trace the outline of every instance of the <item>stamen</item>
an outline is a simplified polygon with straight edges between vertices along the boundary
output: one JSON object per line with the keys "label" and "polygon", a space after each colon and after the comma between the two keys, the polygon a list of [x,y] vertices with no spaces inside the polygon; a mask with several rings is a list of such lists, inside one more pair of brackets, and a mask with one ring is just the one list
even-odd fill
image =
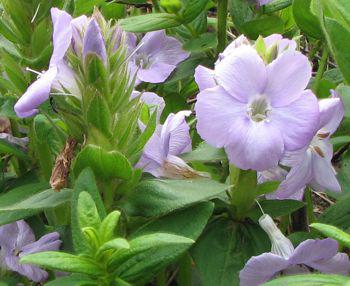
{"label": "stamen", "polygon": [[136,53],[144,44],[144,42],[141,42],[130,55],[126,58],[124,62],[128,62]]}
{"label": "stamen", "polygon": [[38,14],[40,7],[41,3],[39,3],[33,17],[31,20],[31,24],[32,23],[34,22],[36,17]]}
{"label": "stamen", "polygon": [[41,72],[39,72],[28,67],[26,67],[26,71],[29,71],[35,74],[39,77],[42,76],[43,73]]}
{"label": "stamen", "polygon": [[325,132],[327,133],[318,133],[317,136],[318,137],[322,139],[323,139],[327,138],[330,134],[330,132]]}
{"label": "stamen", "polygon": [[322,150],[319,146],[311,146],[312,150],[314,150],[317,154],[323,158],[325,157],[325,156]]}

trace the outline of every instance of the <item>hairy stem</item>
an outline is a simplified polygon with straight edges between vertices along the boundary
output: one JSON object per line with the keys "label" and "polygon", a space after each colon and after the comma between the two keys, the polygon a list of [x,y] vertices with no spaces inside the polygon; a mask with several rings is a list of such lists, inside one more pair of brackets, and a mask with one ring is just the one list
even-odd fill
{"label": "hairy stem", "polygon": [[226,0],[218,0],[217,15],[217,20],[218,18],[217,25],[217,37],[218,41],[217,48],[217,54],[218,54],[224,50],[226,46],[226,41],[227,17],[228,1]]}

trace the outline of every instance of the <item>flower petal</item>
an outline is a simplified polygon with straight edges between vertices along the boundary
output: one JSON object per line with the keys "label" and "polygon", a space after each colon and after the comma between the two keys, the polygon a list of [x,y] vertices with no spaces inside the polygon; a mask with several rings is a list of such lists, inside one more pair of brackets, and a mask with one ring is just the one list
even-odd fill
{"label": "flower petal", "polygon": [[279,56],[271,63],[267,67],[267,85],[264,93],[270,98],[272,107],[279,107],[288,105],[300,97],[307,85],[311,77],[311,65],[306,56],[305,56],[299,52],[293,51],[286,51]]}
{"label": "flower petal", "polygon": [[336,173],[330,161],[329,161],[325,158],[323,158],[317,154],[313,154],[313,160],[312,164],[313,172],[314,179],[318,185],[330,191],[339,192],[341,192],[341,187],[335,175]]}
{"label": "flower petal", "polygon": [[60,92],[65,93],[67,92],[67,89],[71,94],[71,95],[81,99],[81,95],[74,71],[63,61],[62,61],[57,64],[57,74],[53,83],[52,88]]}
{"label": "flower petal", "polygon": [[308,263],[308,267],[309,266],[321,272],[331,274],[339,274],[348,275],[350,271],[350,264],[348,255],[344,253],[337,253],[336,255],[331,258],[327,260],[321,260],[313,262]]}
{"label": "flower petal", "polygon": [[249,39],[244,36],[245,35],[241,35],[238,37],[227,46],[223,52],[219,54],[218,59],[215,64],[216,65],[220,63],[223,59],[229,55],[237,48],[243,45],[250,45]]}
{"label": "flower petal", "polygon": [[27,264],[20,264],[19,261],[19,256],[10,255],[5,257],[5,262],[8,268],[24,276],[35,282],[44,282],[48,277],[48,273],[45,271],[35,266],[34,266]]}
{"label": "flower petal", "polygon": [[256,51],[251,46],[243,45],[236,49],[228,56],[216,66],[215,71],[217,82],[229,93],[241,102],[247,103],[250,97],[263,93],[267,79],[266,68],[263,61]]}
{"label": "flower petal", "polygon": [[214,78],[214,71],[203,66],[199,65],[195,70],[194,78],[198,86],[200,91],[202,91],[205,89],[215,87],[217,84]]}
{"label": "flower petal", "polygon": [[23,220],[19,220],[18,222],[17,220],[18,233],[16,242],[16,246],[19,250],[20,249],[26,245],[35,241],[35,237],[33,232],[29,225]]}
{"label": "flower petal", "polygon": [[95,19],[92,19],[89,23],[84,36],[83,45],[83,54],[84,58],[89,54],[94,54],[98,56],[102,59],[103,62],[106,62],[107,60],[106,48],[105,45],[101,30],[98,24]]}
{"label": "flower petal", "polygon": [[309,143],[315,134],[319,118],[319,111],[317,99],[309,89],[300,94],[300,97],[293,102],[283,107],[273,108],[271,115],[271,123],[275,125],[280,131],[283,137],[286,150],[291,151],[303,148],[305,146]]}
{"label": "flower petal", "polygon": [[326,99],[323,99],[319,101],[320,116],[319,128],[317,129],[322,129],[318,132],[329,133],[330,135],[335,132],[343,118],[344,114],[344,105],[341,99],[342,98],[330,98]]}
{"label": "flower petal", "polygon": [[228,156],[230,162],[234,163],[238,167],[242,169],[251,169],[259,171],[263,171],[271,168],[276,167],[284,152],[284,146],[282,136],[279,130],[272,125],[265,121],[259,122],[255,122],[248,120],[239,126],[235,131],[235,135],[232,139],[230,145],[225,146],[225,150]]}
{"label": "flower petal", "polygon": [[22,247],[22,253],[21,253],[23,256],[32,253],[34,253],[46,251],[54,251],[58,250],[62,242],[59,238],[60,237],[59,233],[55,232],[44,235],[37,241],[33,242]]}
{"label": "flower petal", "polygon": [[287,268],[289,264],[287,260],[277,255],[270,253],[264,253],[260,255],[250,258],[243,269],[239,272],[240,282],[240,286],[259,286],[265,282],[269,281],[271,279],[277,274],[281,271]]}
{"label": "flower petal", "polygon": [[50,62],[50,66],[56,64],[63,59],[71,43],[72,35],[72,31],[71,24],[72,18],[69,14],[64,11],[60,10],[57,8],[52,8],[51,13],[53,25],[53,53]]}
{"label": "flower petal", "polygon": [[144,82],[155,83],[160,83],[165,81],[170,75],[174,70],[177,67],[174,65],[170,65],[165,63],[157,62],[153,64],[148,68],[146,69],[141,69],[141,68],[138,70],[137,75],[138,79]]}
{"label": "flower petal", "polygon": [[309,239],[304,241],[297,246],[293,254],[289,259],[290,264],[304,264],[308,265],[316,261],[333,258],[332,257],[337,254],[338,248],[338,243],[334,240],[330,238],[319,240]]}
{"label": "flower petal", "polygon": [[217,86],[200,92],[197,96],[197,101],[195,105],[195,108],[197,120],[197,130],[202,139],[203,139],[208,143],[216,147],[221,147],[230,144],[231,130],[235,136],[236,132],[236,125],[241,122],[236,118],[244,118],[248,119],[246,116],[246,105],[241,103],[230,95],[221,87]]}
{"label": "flower petal", "polygon": [[18,235],[18,231],[17,223],[15,222],[13,223],[7,224],[0,227],[0,244],[1,248],[7,247],[6,248],[12,251],[14,248],[16,244],[16,239]]}
{"label": "flower petal", "polygon": [[160,31],[147,32],[140,42],[138,53],[144,53],[150,56],[151,60],[160,63],[175,66],[180,62],[188,58],[189,54],[182,49],[182,43],[174,37],[170,37],[166,35],[165,30],[158,30]]}
{"label": "flower petal", "polygon": [[31,116],[37,113],[37,107],[48,99],[51,89],[54,80],[57,74],[57,66],[52,66],[45,73],[41,75],[41,77],[31,84],[27,90],[17,102],[14,107],[14,109],[18,117],[22,118]]}
{"label": "flower petal", "polygon": [[161,133],[161,141],[166,154],[174,155],[176,156],[181,154],[192,150],[191,143],[191,138],[189,132],[189,127],[185,120],[185,117],[190,115],[192,111],[181,111],[176,114],[170,114],[166,120],[163,126]]}

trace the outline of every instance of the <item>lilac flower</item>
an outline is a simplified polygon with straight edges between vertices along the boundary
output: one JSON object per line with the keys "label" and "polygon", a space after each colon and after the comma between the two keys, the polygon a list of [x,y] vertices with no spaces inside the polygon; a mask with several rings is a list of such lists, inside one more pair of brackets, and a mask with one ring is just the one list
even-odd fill
{"label": "lilac flower", "polygon": [[315,191],[322,191],[327,190],[336,192],[340,192],[341,188],[335,175],[336,173],[331,162],[333,155],[332,145],[329,141],[331,135],[335,132],[341,121],[344,115],[344,106],[342,100],[333,92],[332,98],[319,100],[320,118],[318,126],[318,130],[308,146],[299,150],[292,152],[287,152],[280,163],[287,166],[292,168],[274,195],[280,199],[283,199],[293,194],[301,188],[304,188],[308,183]]}
{"label": "lilac flower", "polygon": [[144,151],[139,161],[136,165],[137,168],[142,168],[146,172],[150,173],[156,177],[162,177],[178,179],[199,177],[204,175],[197,172],[190,167],[180,158],[177,156],[183,153],[191,151],[191,140],[189,132],[189,127],[185,120],[185,117],[190,115],[191,111],[181,111],[176,114],[170,114],[163,125],[158,125],[155,132],[144,147]]}
{"label": "lilac flower", "polygon": [[324,273],[337,274],[349,274],[350,270],[350,262],[348,256],[343,253],[338,253],[338,243],[334,240],[329,238],[321,240],[317,240],[309,239],[299,244],[295,249],[289,239],[284,236],[276,226],[271,218],[267,215],[263,215],[259,221],[261,226],[269,236],[272,244],[272,248],[271,252],[262,254],[258,256],[254,256],[248,260],[245,266],[240,272],[240,286],[258,286],[281,274],[287,274],[308,273],[310,268]]}
{"label": "lilac flower", "polygon": [[45,251],[58,250],[62,241],[59,240],[59,234],[56,232],[50,233],[42,237],[37,241],[35,241],[34,233],[25,221],[21,220],[16,222],[9,224],[0,227],[0,245],[3,258],[2,265],[9,269],[27,277],[34,282],[44,282],[48,277],[48,273],[38,267],[26,264],[20,264],[19,260],[22,257],[29,254]]}
{"label": "lilac flower", "polygon": [[137,47],[134,47],[134,53],[131,57],[129,67],[130,65],[131,74],[137,73],[136,85],[141,82],[160,83],[166,80],[176,67],[176,65],[186,59],[189,55],[189,53],[182,50],[182,44],[175,38],[167,36],[164,30],[159,30],[161,31],[148,32],[141,40]]}
{"label": "lilac flower", "polygon": [[[35,82],[31,84],[27,90],[17,102],[14,107],[14,109],[18,117],[30,117],[38,112],[37,107],[48,99],[53,84],[62,66],[62,61],[71,43],[72,32],[70,24],[72,19],[69,14],[56,8],[52,8],[51,12],[53,24],[53,47],[54,45],[53,53],[51,57],[49,69],[45,72],[39,75],[38,79]],[[61,77],[65,77],[64,76],[61,72]]]}
{"label": "lilac flower", "polygon": [[[311,77],[311,66],[307,58],[299,52],[291,50],[284,51],[274,60],[266,65],[254,48],[245,44],[233,50],[227,57],[216,65],[215,69],[212,73],[212,81],[218,85],[204,89],[198,94],[195,109],[198,121],[197,130],[200,136],[208,143],[219,148],[224,147],[230,162],[242,169],[251,169],[262,171],[277,166],[285,151],[293,151],[304,147],[312,139],[319,116],[317,99],[311,91],[305,89]],[[196,72],[196,81],[201,85],[211,77],[206,74]]]}

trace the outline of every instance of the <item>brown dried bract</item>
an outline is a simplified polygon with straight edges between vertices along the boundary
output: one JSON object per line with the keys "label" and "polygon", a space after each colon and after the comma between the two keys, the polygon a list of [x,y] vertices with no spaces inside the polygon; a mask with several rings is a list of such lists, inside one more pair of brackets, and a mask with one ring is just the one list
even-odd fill
{"label": "brown dried bract", "polygon": [[54,190],[59,192],[62,188],[66,187],[71,164],[74,154],[74,150],[77,144],[77,143],[74,139],[70,138],[69,138],[60,154],[57,156],[54,167],[51,174],[50,183],[51,186]]}

